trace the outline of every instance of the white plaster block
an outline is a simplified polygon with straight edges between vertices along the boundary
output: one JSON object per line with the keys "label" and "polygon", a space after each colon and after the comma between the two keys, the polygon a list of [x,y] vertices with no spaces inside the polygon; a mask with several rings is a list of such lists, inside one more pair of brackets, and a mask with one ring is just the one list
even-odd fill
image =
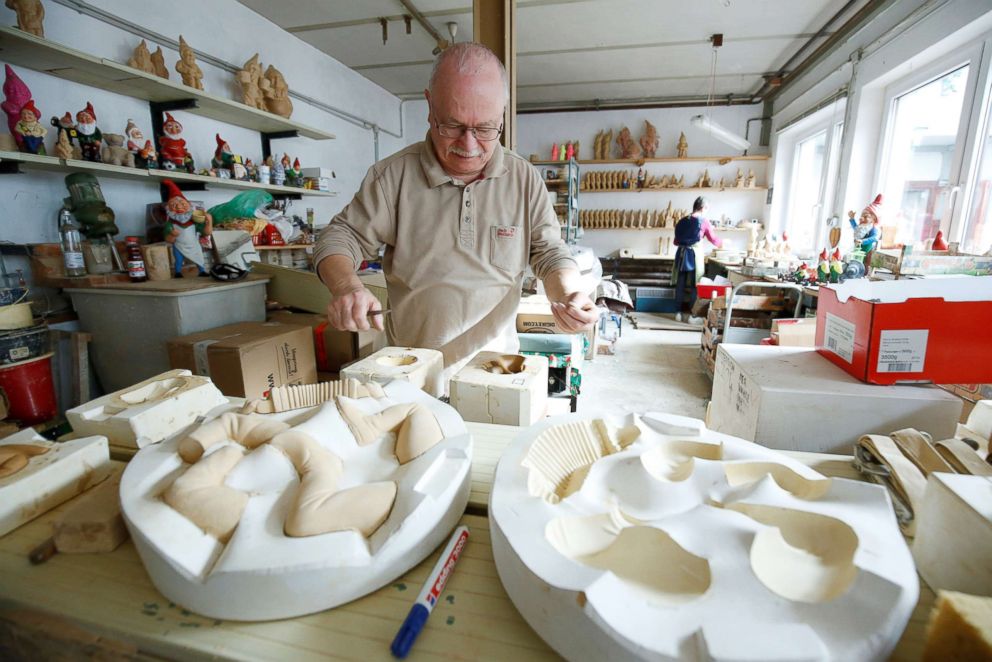
{"label": "white plaster block", "polygon": [[992,438],[992,400],[982,400],[977,402],[968,417],[966,427],[978,435],[980,441],[985,442],[986,446]]}
{"label": "white plaster block", "polygon": [[489,508],[494,559],[503,586],[519,611],[541,637],[569,660],[604,659],[764,661],[885,659],[894,648],[917,602],[919,586],[911,554],[900,532],[886,491],[878,485],[826,477],[801,463],[757,444],[707,429],[701,422],[669,414],[589,419],[574,414],[534,424],[504,451],[496,471]]}
{"label": "white plaster block", "polygon": [[466,421],[527,427],[544,417],[547,402],[548,372],[548,358],[543,356],[511,355],[488,351],[478,353],[449,382],[450,403]]}
{"label": "white plaster block", "polygon": [[933,590],[953,590],[975,595],[992,596],[992,477],[944,473],[931,473],[928,479],[921,507],[916,519],[916,534],[913,545],[913,553],[920,574]]}
{"label": "white plaster block", "polygon": [[204,415],[215,407],[228,404],[228,400],[207,377],[193,375],[189,370],[180,369],[169,371],[66,411],[66,416],[74,431],[82,435],[101,435],[107,437],[112,445],[140,448],[163,440],[194,422],[197,417]]}
{"label": "white plaster block", "polygon": [[0,478],[0,536],[41,515],[107,478],[111,470],[108,443],[106,437],[89,437],[63,442],[51,442],[38,435],[30,427],[0,441],[0,446],[14,444],[45,446],[49,450],[42,454],[32,456],[25,467],[16,473]]}
{"label": "white plaster block", "polygon": [[[225,485],[250,495],[231,538],[225,543],[208,534],[162,500],[162,495],[189,466],[178,456],[179,437],[141,449],[129,463],[121,480],[122,513],[139,555],[155,587],[170,600],[200,614],[215,618],[252,621],[288,618],[321,611],[361,597],[396,579],[429,555],[448,537],[463,513],[469,494],[472,441],[461,418],[452,408],[405,381],[394,381],[384,387],[385,398],[365,397],[351,401],[369,415],[401,403],[419,403],[432,412],[445,436],[439,443],[403,466],[394,457],[395,434],[386,432],[363,447],[357,443],[334,402],[264,417],[287,422],[294,432],[306,433],[343,462],[340,489],[387,480],[396,483],[396,497],[387,519],[367,538],[354,529],[301,537],[286,536],[283,526],[301,484],[292,463],[268,442],[249,450],[224,480]],[[207,450],[206,457],[235,443],[228,439]]]}
{"label": "white plaster block", "polygon": [[342,369],[340,373],[341,380],[352,378],[364,383],[372,381],[382,384],[395,380],[406,381],[434,396],[439,397],[444,394],[444,386],[442,382],[443,362],[443,355],[440,351],[420,348],[386,347],[357,362]]}

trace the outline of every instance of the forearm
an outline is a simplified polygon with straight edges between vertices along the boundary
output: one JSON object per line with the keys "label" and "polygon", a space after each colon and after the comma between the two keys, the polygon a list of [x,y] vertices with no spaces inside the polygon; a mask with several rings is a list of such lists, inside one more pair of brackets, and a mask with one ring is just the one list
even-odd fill
{"label": "forearm", "polygon": [[577,269],[569,268],[562,268],[550,272],[543,280],[544,288],[549,301],[554,302],[558,302],[562,301],[569,295],[576,292],[579,292],[581,288],[580,283],[581,278],[580,273]]}
{"label": "forearm", "polygon": [[343,255],[331,255],[318,262],[317,269],[320,279],[335,297],[339,297],[349,293],[361,290],[364,286],[355,273],[355,263],[350,257]]}

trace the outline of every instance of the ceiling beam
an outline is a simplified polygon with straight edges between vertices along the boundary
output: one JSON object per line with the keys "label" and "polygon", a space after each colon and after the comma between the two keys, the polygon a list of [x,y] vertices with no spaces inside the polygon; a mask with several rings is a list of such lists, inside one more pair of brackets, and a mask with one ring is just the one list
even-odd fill
{"label": "ceiling beam", "polygon": [[473,39],[491,49],[504,65],[508,79],[506,106],[504,112],[503,132],[500,139],[503,145],[512,150],[516,148],[516,120],[517,78],[516,41],[516,8],[517,0],[473,0]]}

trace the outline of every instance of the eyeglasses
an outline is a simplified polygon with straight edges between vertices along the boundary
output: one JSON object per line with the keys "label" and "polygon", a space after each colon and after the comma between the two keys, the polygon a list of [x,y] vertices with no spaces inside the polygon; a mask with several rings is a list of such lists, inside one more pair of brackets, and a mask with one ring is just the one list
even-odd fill
{"label": "eyeglasses", "polygon": [[463,135],[465,131],[471,132],[476,140],[488,142],[495,140],[499,137],[503,130],[503,125],[497,128],[493,127],[472,127],[456,124],[442,124],[435,121],[435,125],[440,135],[447,138],[459,138]]}

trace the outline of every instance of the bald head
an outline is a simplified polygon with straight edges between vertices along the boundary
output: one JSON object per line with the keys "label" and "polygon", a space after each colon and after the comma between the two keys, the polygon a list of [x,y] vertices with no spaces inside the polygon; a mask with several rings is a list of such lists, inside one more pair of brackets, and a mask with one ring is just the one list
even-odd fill
{"label": "bald head", "polygon": [[439,89],[450,84],[453,79],[491,79],[498,75],[504,106],[509,94],[509,83],[506,70],[496,54],[486,46],[473,42],[459,42],[450,46],[439,54],[434,63],[427,91],[434,97]]}

